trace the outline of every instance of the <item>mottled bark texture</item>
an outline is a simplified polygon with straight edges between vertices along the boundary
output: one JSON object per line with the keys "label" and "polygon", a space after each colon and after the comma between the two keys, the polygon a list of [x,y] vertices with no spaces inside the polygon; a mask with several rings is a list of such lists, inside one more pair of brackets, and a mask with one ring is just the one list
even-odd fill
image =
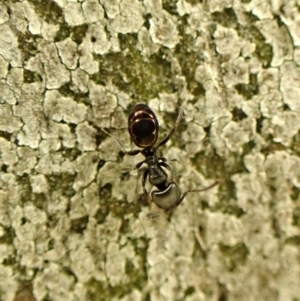
{"label": "mottled bark texture", "polygon": [[[199,301],[300,301],[300,67],[300,16],[298,0],[142,0],[1,0],[0,8],[0,300],[75,301],[127,301]],[[189,194],[168,220],[161,214],[154,221],[146,217],[150,210],[142,193],[141,180],[143,170],[134,170],[134,165],[143,158],[124,156],[113,139],[99,130],[104,128],[120,140],[126,149],[133,149],[126,127],[128,111],[138,102],[147,103],[157,114],[160,124],[160,138],[164,137],[174,125],[179,106],[187,99],[187,104],[178,130],[172,140],[160,151],[168,159],[182,191],[204,187],[220,179],[220,185],[206,192]]]}

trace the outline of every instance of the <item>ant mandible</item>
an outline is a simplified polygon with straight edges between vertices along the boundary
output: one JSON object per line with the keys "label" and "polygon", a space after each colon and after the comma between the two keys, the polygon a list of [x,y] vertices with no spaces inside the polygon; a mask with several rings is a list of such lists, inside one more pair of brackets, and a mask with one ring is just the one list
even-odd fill
{"label": "ant mandible", "polygon": [[185,100],[179,111],[175,124],[168,135],[155,147],[158,137],[159,126],[155,113],[145,104],[137,104],[130,113],[128,119],[128,131],[135,145],[142,149],[126,151],[118,139],[103,129],[100,129],[116,141],[123,152],[128,155],[133,156],[141,153],[146,159],[136,164],[136,169],[140,168],[144,163],[147,164],[147,168],[143,174],[142,183],[144,193],[149,200],[149,194],[146,188],[146,181],[148,177],[151,185],[156,187],[158,189],[151,192],[151,200],[160,208],[167,212],[181,204],[188,193],[193,192],[200,192],[208,190],[220,183],[217,181],[207,187],[200,189],[192,189],[187,191],[182,194],[178,186],[175,182],[168,180],[168,176],[164,168],[171,172],[171,168],[166,162],[167,160],[163,157],[158,157],[157,150],[168,142],[177,128],[182,115],[184,106],[186,101]]}

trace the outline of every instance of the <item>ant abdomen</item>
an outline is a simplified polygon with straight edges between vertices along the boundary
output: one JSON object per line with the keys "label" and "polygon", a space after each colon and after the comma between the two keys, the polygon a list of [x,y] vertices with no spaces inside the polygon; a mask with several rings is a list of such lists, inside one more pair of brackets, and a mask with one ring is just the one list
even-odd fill
{"label": "ant abdomen", "polygon": [[170,210],[178,206],[178,202],[180,201],[181,196],[181,192],[179,188],[175,183],[171,182],[167,187],[165,190],[161,191],[160,190],[156,190],[152,191],[151,196],[152,201],[160,208],[166,210]]}

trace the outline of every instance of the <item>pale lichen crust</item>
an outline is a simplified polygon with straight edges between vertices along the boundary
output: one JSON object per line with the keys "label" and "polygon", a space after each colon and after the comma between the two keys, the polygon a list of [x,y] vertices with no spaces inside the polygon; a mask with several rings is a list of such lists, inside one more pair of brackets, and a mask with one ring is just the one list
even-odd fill
{"label": "pale lichen crust", "polygon": [[[0,301],[72,301],[79,300],[104,301],[165,300],[184,301],[212,300],[299,301],[300,291],[300,44],[300,22],[299,1],[233,0],[46,0],[0,1]],[[138,102],[146,103],[156,112],[160,125],[159,137],[163,137],[172,129],[180,104],[187,100],[180,125],[171,142],[161,149],[162,155],[168,159],[181,190],[202,188],[219,179],[219,186],[203,193],[190,194],[167,221],[163,214],[152,220],[146,218],[150,210],[141,185],[142,171],[133,170],[142,157],[124,156],[113,139],[98,129],[104,128],[117,138],[127,150],[133,148],[127,130],[127,113]]]}

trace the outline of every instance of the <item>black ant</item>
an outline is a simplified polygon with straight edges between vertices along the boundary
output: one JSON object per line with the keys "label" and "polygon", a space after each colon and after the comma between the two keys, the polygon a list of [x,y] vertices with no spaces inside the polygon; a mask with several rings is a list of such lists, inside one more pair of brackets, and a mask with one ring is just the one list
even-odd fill
{"label": "black ant", "polygon": [[128,131],[135,145],[142,148],[138,150],[126,151],[119,140],[103,129],[101,130],[110,136],[116,141],[123,152],[128,155],[134,156],[140,153],[146,158],[135,166],[137,170],[139,168],[145,163],[148,167],[144,173],[142,180],[142,184],[144,193],[149,199],[149,194],[146,188],[146,181],[148,176],[151,185],[156,187],[158,189],[151,192],[151,200],[160,208],[167,212],[181,204],[188,193],[193,192],[200,192],[208,190],[216,186],[219,182],[215,182],[209,186],[202,189],[195,189],[186,191],[182,195],[178,185],[174,182],[168,180],[168,176],[164,168],[171,172],[171,168],[166,162],[167,160],[163,157],[158,157],[157,152],[158,148],[166,144],[170,139],[177,128],[183,112],[184,103],[181,107],[174,126],[166,138],[165,138],[155,146],[158,138],[159,125],[155,113],[145,104],[137,104],[130,113],[128,119]]}

